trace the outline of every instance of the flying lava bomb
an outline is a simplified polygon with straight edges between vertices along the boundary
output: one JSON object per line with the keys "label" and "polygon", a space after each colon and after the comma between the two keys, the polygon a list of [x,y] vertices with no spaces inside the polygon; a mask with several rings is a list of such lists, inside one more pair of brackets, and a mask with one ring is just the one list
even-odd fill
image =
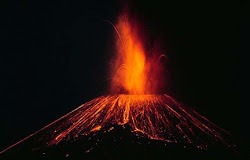
{"label": "flying lava bomb", "polygon": [[[39,150],[44,148],[56,146],[66,142],[77,141],[77,137],[86,136],[93,134],[97,134],[100,132],[110,132],[118,126],[129,126],[131,129],[131,133],[139,137],[144,137],[153,140],[166,142],[168,144],[175,143],[180,143],[184,146],[189,145],[197,148],[206,149],[210,144],[219,142],[227,147],[234,147],[229,138],[231,134],[217,126],[201,115],[192,109],[183,105],[167,94],[157,94],[157,90],[159,90],[164,82],[163,73],[163,68],[160,60],[166,58],[165,55],[154,52],[148,53],[145,47],[145,40],[141,34],[142,28],[137,20],[131,16],[126,10],[120,14],[116,23],[114,24],[110,22],[114,29],[116,40],[115,44],[116,48],[116,54],[113,60],[111,71],[110,95],[105,95],[94,99],[80,106],[74,110],[48,125],[20,141],[0,152],[1,155],[12,150]],[[29,146],[23,147],[22,144],[28,142]],[[65,153],[65,157],[71,156]]]}

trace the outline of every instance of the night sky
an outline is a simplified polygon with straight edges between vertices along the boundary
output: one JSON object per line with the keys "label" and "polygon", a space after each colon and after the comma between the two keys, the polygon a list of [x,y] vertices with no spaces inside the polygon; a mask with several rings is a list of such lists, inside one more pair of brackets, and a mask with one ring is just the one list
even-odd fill
{"label": "night sky", "polygon": [[[125,1],[108,0],[76,1],[60,1],[51,2],[39,1],[9,1],[1,6],[2,19],[0,29],[1,44],[0,53],[1,75],[0,142],[0,150],[1,150],[48,124],[75,108],[81,104],[101,95],[108,94],[110,78],[110,61],[115,52],[114,45],[114,31],[111,25],[104,20],[115,21]],[[131,9],[143,23],[147,34],[150,40],[148,45],[155,40],[160,39],[162,46],[161,51],[169,58],[165,65],[167,78],[166,88],[162,89],[165,93],[169,94],[184,104],[191,107],[219,126],[232,133],[233,137],[237,142],[241,150],[246,149],[249,139],[247,106],[245,89],[247,81],[244,77],[248,74],[244,61],[246,61],[245,54],[249,53],[246,47],[249,43],[249,22],[249,18],[243,9],[247,7],[247,3],[243,5],[240,13],[237,4],[221,3],[216,1],[202,2],[189,1],[183,2],[147,1],[137,0],[130,3]]]}

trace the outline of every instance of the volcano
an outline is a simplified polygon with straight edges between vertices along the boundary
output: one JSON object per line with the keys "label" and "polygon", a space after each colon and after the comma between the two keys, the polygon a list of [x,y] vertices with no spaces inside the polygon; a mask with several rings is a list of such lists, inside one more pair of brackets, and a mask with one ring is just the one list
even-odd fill
{"label": "volcano", "polygon": [[[193,158],[194,154],[198,159],[212,158],[210,153],[220,153],[225,158],[226,154],[230,159],[231,153],[228,148],[233,148],[234,146],[230,139],[230,133],[217,126],[201,115],[192,109],[183,105],[167,94],[154,94],[162,87],[163,75],[163,68],[160,64],[160,59],[166,55],[146,51],[140,26],[136,20],[125,11],[118,17],[118,21],[115,26],[110,22],[114,28],[117,38],[116,44],[117,52],[112,64],[111,94],[96,98],[80,106],[74,110],[48,125],[4,150],[0,152],[0,155],[7,159],[95,159],[99,158],[108,159],[149,159],[156,158],[156,155],[166,156],[168,158],[189,157]],[[213,152],[203,152],[203,150],[208,150]],[[216,146],[211,149],[208,146]]]}
{"label": "volcano", "polygon": [[[90,152],[104,137],[110,134],[112,138],[117,137],[116,132],[123,135],[126,134],[123,138],[133,137],[128,141],[134,141],[138,143],[138,138],[148,142],[159,143],[170,146],[174,144],[184,147],[201,149],[206,150],[209,145],[215,144],[226,147],[233,147],[229,139],[230,134],[214,124],[193,110],[178,103],[171,97],[167,95],[130,95],[118,94],[99,97],[88,102],[80,106],[71,112],[62,117],[38,131],[3,151],[1,153],[6,152],[12,155],[18,155],[24,158],[39,159],[43,157],[50,159],[59,158],[67,158],[73,150],[68,147],[72,144],[78,146],[78,151],[81,147],[82,154]],[[59,147],[60,152],[57,151]]]}

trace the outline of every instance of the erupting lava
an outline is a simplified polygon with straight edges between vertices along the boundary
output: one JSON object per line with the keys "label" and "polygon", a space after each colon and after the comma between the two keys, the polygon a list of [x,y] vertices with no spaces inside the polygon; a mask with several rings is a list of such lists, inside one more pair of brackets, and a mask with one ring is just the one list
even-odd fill
{"label": "erupting lava", "polygon": [[[37,143],[42,147],[56,145],[65,140],[72,140],[76,137],[89,134],[93,132],[99,132],[105,128],[112,129],[114,125],[128,125],[132,128],[133,132],[140,133],[149,138],[174,143],[182,143],[193,144],[197,147],[205,147],[208,143],[218,141],[230,146],[230,144],[225,137],[229,135],[226,131],[220,128],[193,110],[182,105],[166,94],[162,95],[153,94],[157,88],[158,80],[156,73],[160,72],[160,67],[157,59],[155,55],[148,56],[144,47],[143,42],[139,35],[139,28],[137,23],[126,15],[119,16],[118,24],[113,26],[118,36],[116,44],[117,50],[117,54],[113,69],[113,76],[111,88],[114,94],[105,96],[101,96],[86,103],[52,123],[1,152],[1,153],[11,148],[25,140],[31,138],[36,147]],[[120,94],[122,91],[129,94]]]}
{"label": "erupting lava", "polygon": [[146,50],[143,44],[143,40],[140,35],[140,30],[141,32],[140,26],[138,22],[128,16],[128,14],[124,14],[118,18],[118,23],[114,27],[117,34],[116,47],[117,51],[116,54],[116,58],[114,66],[112,66],[113,73],[112,77],[113,77],[111,84],[111,89],[113,93],[125,92],[129,94],[139,94],[139,95],[155,93],[156,88],[159,81],[160,77],[157,77],[157,74],[160,75],[161,68],[158,61],[155,57],[162,57],[163,55],[159,56],[158,53],[153,53],[153,55],[149,55],[149,53],[146,53]]}

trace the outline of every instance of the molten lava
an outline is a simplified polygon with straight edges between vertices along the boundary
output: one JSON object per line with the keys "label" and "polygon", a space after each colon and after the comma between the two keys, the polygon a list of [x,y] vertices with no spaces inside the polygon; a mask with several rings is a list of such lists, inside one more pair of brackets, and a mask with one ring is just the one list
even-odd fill
{"label": "molten lava", "polygon": [[228,139],[223,137],[228,137],[229,133],[214,124],[193,110],[178,103],[171,97],[167,95],[128,95],[120,94],[118,95],[111,95],[98,97],[80,106],[74,110],[57,120],[38,131],[1,152],[1,153],[11,148],[27,139],[31,141],[33,146],[28,146],[31,148],[41,148],[56,145],[63,141],[73,141],[78,137],[101,131],[104,132],[109,132],[117,125],[129,125],[134,133],[139,133],[151,139],[159,140],[171,143],[181,143],[185,145],[193,145],[196,147],[205,149],[207,145],[219,141],[230,147],[231,143]]}
{"label": "molten lava", "polygon": [[128,16],[130,14],[122,14],[118,19],[118,23],[114,26],[117,34],[116,47],[117,52],[116,53],[116,58],[115,63],[112,69],[114,70],[112,84],[111,83],[112,92],[118,93],[122,91],[131,94],[141,94],[139,95],[148,94],[153,94],[155,87],[156,83],[157,85],[158,77],[153,76],[156,74],[149,74],[158,71],[159,65],[156,60],[151,57],[147,57],[148,53],[147,54],[144,46],[142,37],[140,33],[140,28],[138,22]]}
{"label": "molten lava", "polygon": [[[134,132],[139,132],[152,139],[161,140],[174,143],[180,142],[185,143],[192,143],[198,147],[204,147],[209,142],[205,140],[208,140],[212,142],[219,140],[227,144],[222,135],[229,134],[193,110],[181,105],[168,95],[122,95],[106,96],[97,98],[81,106],[67,115],[63,117],[57,122],[49,127],[46,134],[51,135],[46,141],[51,145],[58,144],[61,140],[71,139],[80,135],[84,135],[109,127],[112,129],[112,126],[117,124],[122,125],[126,124],[130,125]],[[202,140],[199,136],[203,136]]]}

